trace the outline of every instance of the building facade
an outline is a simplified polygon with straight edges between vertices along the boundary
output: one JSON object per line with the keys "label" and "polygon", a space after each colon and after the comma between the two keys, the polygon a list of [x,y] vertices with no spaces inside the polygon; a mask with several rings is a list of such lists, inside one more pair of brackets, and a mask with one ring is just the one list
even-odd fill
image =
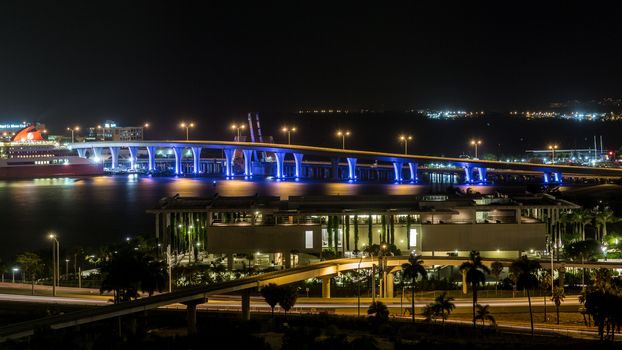
{"label": "building facade", "polygon": [[276,197],[231,197],[193,198],[171,197],[162,199],[156,208],[148,211],[155,216],[156,238],[163,247],[169,247],[178,260],[185,259],[189,262],[226,256],[229,267],[233,267],[236,256],[251,257],[258,264],[262,261],[274,265],[289,266],[319,259],[321,255],[331,252],[346,256],[353,256],[376,244],[389,246],[406,256],[412,252],[426,256],[467,256],[470,250],[479,250],[483,256],[516,258],[523,253],[538,255],[548,254],[554,234],[551,229],[562,212],[580,208],[575,204],[545,194],[541,195],[506,196],[502,195],[486,196],[478,195],[458,196],[438,195],[416,196],[290,196],[286,201]]}
{"label": "building facade", "polygon": [[114,121],[107,120],[103,125],[99,125],[95,127],[89,127],[89,131],[85,141],[136,141],[143,140],[143,126],[138,126],[122,127],[117,125]]}

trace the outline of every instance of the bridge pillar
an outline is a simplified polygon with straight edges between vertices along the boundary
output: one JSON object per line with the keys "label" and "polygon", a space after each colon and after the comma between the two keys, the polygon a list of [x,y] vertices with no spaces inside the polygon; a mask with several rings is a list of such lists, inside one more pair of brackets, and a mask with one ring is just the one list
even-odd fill
{"label": "bridge pillar", "polygon": [[232,165],[235,149],[224,149],[225,159],[225,177],[229,177],[233,176],[233,172]]}
{"label": "bridge pillar", "polygon": [[116,169],[118,168],[118,163],[119,147],[109,147],[111,155],[111,169],[115,170]]}
{"label": "bridge pillar", "polygon": [[172,147],[175,157],[175,175],[179,175],[183,174],[182,164],[183,152],[184,148],[182,147]]}
{"label": "bridge pillar", "polygon": [[545,184],[548,184],[550,181],[550,177],[548,172],[544,172],[543,175],[543,180]]}
{"label": "bridge pillar", "polygon": [[247,176],[252,176],[252,159],[253,151],[251,150],[243,150],[244,160],[244,175]]}
{"label": "bridge pillar", "polygon": [[93,151],[94,159],[96,162],[102,162],[103,165],[104,161],[104,160],[102,156],[102,148],[100,147],[93,147]]}
{"label": "bridge pillar", "polygon": [[149,146],[147,147],[148,155],[148,159],[149,157],[148,164],[148,170],[150,171],[154,171],[156,167],[155,163],[156,151],[157,147],[155,146]]}
{"label": "bridge pillar", "polygon": [[408,164],[410,172],[410,181],[413,182],[417,182],[418,180],[418,163],[410,162]]}
{"label": "bridge pillar", "polygon": [[227,267],[229,271],[233,270],[234,268],[234,258],[233,254],[228,254],[227,257]]}
{"label": "bridge pillar", "polygon": [[199,174],[200,172],[200,165],[201,153],[202,147],[201,147],[193,146],[195,147],[191,147],[191,148],[193,155],[193,173],[195,174]]}
{"label": "bridge pillar", "polygon": [[386,276],[386,291],[385,298],[393,298],[394,296],[394,275],[392,272],[388,272]]}
{"label": "bridge pillar", "polygon": [[357,158],[347,158],[348,168],[348,180],[353,181],[357,180],[356,179],[356,170]]}
{"label": "bridge pillar", "polygon": [[292,267],[291,260],[291,253],[289,252],[284,252],[283,254],[282,252],[285,268],[290,268]]}
{"label": "bridge pillar", "polygon": [[483,183],[487,182],[487,168],[479,167],[478,170],[478,180]]}
{"label": "bridge pillar", "polygon": [[86,153],[87,149],[85,148],[78,148],[77,151],[80,158],[86,158]]}
{"label": "bridge pillar", "polygon": [[297,178],[301,177],[302,171],[302,166],[303,154],[301,153],[294,153],[293,156],[294,156],[295,164],[295,178]]}
{"label": "bridge pillar", "polygon": [[242,291],[241,300],[241,315],[243,320],[248,321],[250,320],[250,289],[246,289]]}
{"label": "bridge pillar", "polygon": [[285,153],[283,152],[274,152],[275,155],[277,166],[275,177],[279,179],[284,178],[284,163]]}
{"label": "bridge pillar", "polygon": [[558,172],[552,172],[551,175],[551,181],[557,183],[562,183],[562,173]]}
{"label": "bridge pillar", "polygon": [[471,183],[472,181],[472,167],[470,166],[464,166],[465,176],[465,182],[467,183]]}
{"label": "bridge pillar", "polygon": [[403,180],[402,175],[403,162],[393,162],[394,172],[394,179],[396,182],[400,182]]}
{"label": "bridge pillar", "polygon": [[466,295],[467,293],[468,295],[468,286],[466,274],[466,270],[462,270],[462,293]]}
{"label": "bridge pillar", "polygon": [[196,322],[196,315],[197,305],[207,302],[207,298],[203,299],[189,301],[184,303],[187,309],[187,317],[186,315],[188,333],[189,335],[197,333]]}
{"label": "bridge pillar", "polygon": [[131,147],[128,147],[130,154],[130,165],[131,169],[135,169],[136,167],[138,155],[138,147],[134,146],[129,146]]}
{"label": "bridge pillar", "polygon": [[329,276],[323,276],[322,278],[321,276],[322,284],[322,298],[328,298],[332,297],[329,295],[331,294],[330,290],[331,288],[330,287],[331,277]]}

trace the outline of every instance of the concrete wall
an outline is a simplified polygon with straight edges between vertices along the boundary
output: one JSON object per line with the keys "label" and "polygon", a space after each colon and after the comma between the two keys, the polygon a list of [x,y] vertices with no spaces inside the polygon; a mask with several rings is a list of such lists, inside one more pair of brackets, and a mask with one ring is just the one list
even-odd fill
{"label": "concrete wall", "polygon": [[535,224],[481,224],[413,225],[413,227],[420,227],[421,237],[421,245],[418,250],[429,251],[451,251],[455,250],[464,251],[472,250],[489,251],[495,251],[499,249],[503,251],[529,251],[530,249],[541,250],[545,249],[546,226],[542,222]]}
{"label": "concrete wall", "polygon": [[[275,226],[211,226],[208,231],[207,238],[207,250],[212,253],[250,253],[259,251],[263,253],[278,252],[288,252],[292,250],[309,253],[317,253],[321,252],[321,229],[319,225],[277,225]],[[305,248],[305,231],[313,231],[313,248],[309,249]]]}

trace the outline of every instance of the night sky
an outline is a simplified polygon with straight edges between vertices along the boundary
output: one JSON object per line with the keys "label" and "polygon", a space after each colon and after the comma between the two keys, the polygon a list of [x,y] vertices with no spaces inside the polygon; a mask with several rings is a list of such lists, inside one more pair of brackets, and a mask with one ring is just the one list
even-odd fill
{"label": "night sky", "polygon": [[609,2],[550,1],[545,7],[538,2],[447,2],[413,1],[408,5],[365,7],[355,2],[338,6],[312,1],[254,5],[232,2],[225,7],[198,2],[174,1],[167,2],[91,1],[59,2],[4,1],[0,2],[0,120],[39,120],[47,123],[52,131],[61,132],[69,124],[93,125],[106,119],[114,119],[125,125],[148,121],[161,126],[155,133],[166,138],[175,120],[194,119],[210,125],[241,118],[249,111],[290,113],[302,108],[340,107],[354,109],[459,108],[503,111],[539,107],[554,101],[622,96],[620,53],[622,40],[621,11]]}

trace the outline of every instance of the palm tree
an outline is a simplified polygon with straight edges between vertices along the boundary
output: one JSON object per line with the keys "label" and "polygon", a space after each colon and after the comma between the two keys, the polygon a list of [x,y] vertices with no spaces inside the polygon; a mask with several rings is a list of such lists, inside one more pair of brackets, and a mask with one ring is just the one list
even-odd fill
{"label": "palm tree", "polygon": [[503,265],[500,261],[496,261],[491,264],[491,273],[495,278],[496,282],[495,287],[495,295],[497,295],[497,292],[499,280],[501,274],[503,270]]}
{"label": "palm tree", "polygon": [[470,284],[472,289],[473,299],[473,327],[476,327],[475,312],[477,301],[477,292],[479,284],[484,284],[486,280],[486,274],[490,274],[490,270],[487,266],[483,265],[482,260],[478,251],[470,251],[470,260],[461,264],[460,271],[466,274],[466,282]]}
{"label": "palm tree", "polygon": [[573,221],[578,228],[578,232],[581,238],[581,240],[585,240],[585,228],[587,225],[592,223],[593,216],[588,210],[580,209],[573,212]]}
{"label": "palm tree", "polygon": [[371,303],[367,311],[368,316],[369,315],[373,315],[374,319],[378,321],[384,321],[388,320],[389,315],[389,311],[388,307],[382,302],[380,301],[376,301]]}
{"label": "palm tree", "polygon": [[402,278],[405,280],[410,280],[411,286],[411,310],[412,322],[415,322],[415,284],[416,280],[420,277],[427,280],[427,273],[423,265],[423,261],[420,256],[416,255],[410,255],[407,263],[402,264],[402,269],[403,273]]}
{"label": "palm tree", "polygon": [[496,321],[494,317],[492,315],[489,309],[489,305],[483,305],[477,304],[476,307],[476,314],[475,318],[482,321],[482,326],[484,326],[486,320],[490,321],[491,325],[496,325]]}
{"label": "palm tree", "polygon": [[269,305],[271,307],[272,317],[274,317],[274,310],[280,299],[281,288],[277,284],[271,283],[261,289],[261,294]]}
{"label": "palm tree", "polygon": [[448,297],[447,292],[443,292],[442,294],[435,298],[434,306],[435,314],[441,317],[443,326],[444,326],[444,321],[448,318],[450,314],[455,308],[455,304],[453,303],[454,297]]}
{"label": "palm tree", "polygon": [[615,223],[621,220],[615,216],[613,210],[609,209],[610,208],[606,208],[602,211],[600,211],[595,214],[595,218],[596,224],[599,229],[598,231],[603,231],[599,239],[604,240],[607,235],[607,223]]}
{"label": "palm tree", "polygon": [[536,288],[538,284],[538,280],[535,274],[536,271],[541,268],[539,261],[530,260],[526,255],[524,255],[512,263],[510,268],[516,276],[517,282],[517,288],[526,290],[527,292],[530,316],[531,332],[533,337],[534,332],[533,323],[533,315],[529,290]]}
{"label": "palm tree", "polygon": [[551,301],[553,301],[556,307],[557,321],[558,326],[559,324],[559,308],[562,302],[564,301],[565,297],[564,289],[561,287],[556,287],[553,292],[553,294],[551,298]]}

